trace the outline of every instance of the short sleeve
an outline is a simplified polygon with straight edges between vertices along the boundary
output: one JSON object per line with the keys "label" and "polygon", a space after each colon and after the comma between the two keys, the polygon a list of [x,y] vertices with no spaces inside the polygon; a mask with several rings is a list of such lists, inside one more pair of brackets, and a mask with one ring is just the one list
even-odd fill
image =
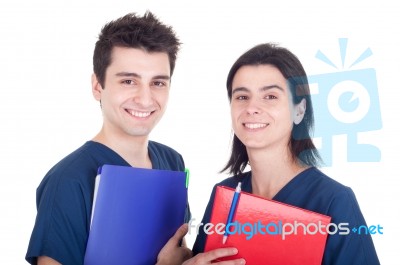
{"label": "short sleeve", "polygon": [[37,191],[37,208],[38,212],[27,253],[26,260],[32,264],[36,264],[37,257],[42,256],[47,256],[52,258],[63,264],[83,264],[84,254],[86,247],[89,223],[87,218],[89,206],[85,203],[91,198],[85,198],[85,194],[79,182],[73,179],[60,176],[48,176],[48,181],[39,187]]}

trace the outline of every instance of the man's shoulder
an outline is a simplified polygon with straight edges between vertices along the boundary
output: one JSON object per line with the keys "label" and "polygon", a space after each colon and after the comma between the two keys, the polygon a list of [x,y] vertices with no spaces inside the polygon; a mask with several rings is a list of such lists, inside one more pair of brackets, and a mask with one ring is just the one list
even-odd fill
{"label": "man's shoulder", "polygon": [[181,171],[184,170],[184,163],[183,158],[180,153],[179,153],[174,149],[164,144],[159,143],[154,141],[149,141],[148,147],[153,164],[156,168],[162,169],[179,170]]}
{"label": "man's shoulder", "polygon": [[171,147],[161,143],[153,141],[149,141],[149,148],[152,152],[157,154],[157,156],[164,156],[171,157],[179,159],[182,159],[182,157],[180,153]]}
{"label": "man's shoulder", "polygon": [[177,155],[180,155],[177,151],[169,146],[166,145],[152,140],[150,140],[149,143],[149,148],[158,152],[169,153]]}
{"label": "man's shoulder", "polygon": [[70,153],[60,160],[58,164],[68,164],[73,163],[82,164],[86,164],[88,160],[94,160],[97,155],[98,157],[98,153],[93,142],[88,141],[81,146]]}
{"label": "man's shoulder", "polygon": [[67,155],[63,158],[50,169],[47,175],[61,175],[76,176],[83,173],[90,173],[94,170],[96,170],[97,164],[95,157],[96,157],[96,151],[93,144],[89,142],[87,142],[81,146]]}

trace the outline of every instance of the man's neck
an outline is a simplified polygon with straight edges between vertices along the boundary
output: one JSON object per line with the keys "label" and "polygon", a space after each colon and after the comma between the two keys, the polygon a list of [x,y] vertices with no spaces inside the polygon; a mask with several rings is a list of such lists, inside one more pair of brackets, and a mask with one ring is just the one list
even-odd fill
{"label": "man's neck", "polygon": [[118,154],[127,162],[132,166],[143,168],[152,168],[152,165],[148,151],[148,136],[142,136],[138,137],[132,136],[119,136],[108,134],[102,129],[92,140],[100,143],[108,147],[114,151]]}

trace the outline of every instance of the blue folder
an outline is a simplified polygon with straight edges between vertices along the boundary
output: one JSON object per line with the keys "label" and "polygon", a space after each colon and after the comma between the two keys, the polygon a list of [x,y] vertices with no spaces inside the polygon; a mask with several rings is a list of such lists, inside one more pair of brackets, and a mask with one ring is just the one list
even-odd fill
{"label": "blue folder", "polygon": [[92,222],[85,257],[84,265],[137,264],[155,264],[159,252],[166,243],[183,223],[187,204],[187,177],[185,172],[164,170],[146,169],[122,166],[104,165],[101,169],[101,174],[97,176],[95,195],[92,212]]}

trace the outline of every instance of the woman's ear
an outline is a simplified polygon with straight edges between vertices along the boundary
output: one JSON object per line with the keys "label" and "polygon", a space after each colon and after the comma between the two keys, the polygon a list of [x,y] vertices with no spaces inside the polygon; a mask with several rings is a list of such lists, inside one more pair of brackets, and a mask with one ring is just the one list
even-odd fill
{"label": "woman's ear", "polygon": [[294,122],[296,125],[300,124],[304,117],[306,109],[306,101],[304,98],[299,102],[301,103],[296,104],[294,109],[295,113],[294,118]]}
{"label": "woman's ear", "polygon": [[96,100],[101,102],[101,94],[103,89],[97,78],[95,74],[93,73],[91,78],[92,88],[92,93],[94,97]]}

